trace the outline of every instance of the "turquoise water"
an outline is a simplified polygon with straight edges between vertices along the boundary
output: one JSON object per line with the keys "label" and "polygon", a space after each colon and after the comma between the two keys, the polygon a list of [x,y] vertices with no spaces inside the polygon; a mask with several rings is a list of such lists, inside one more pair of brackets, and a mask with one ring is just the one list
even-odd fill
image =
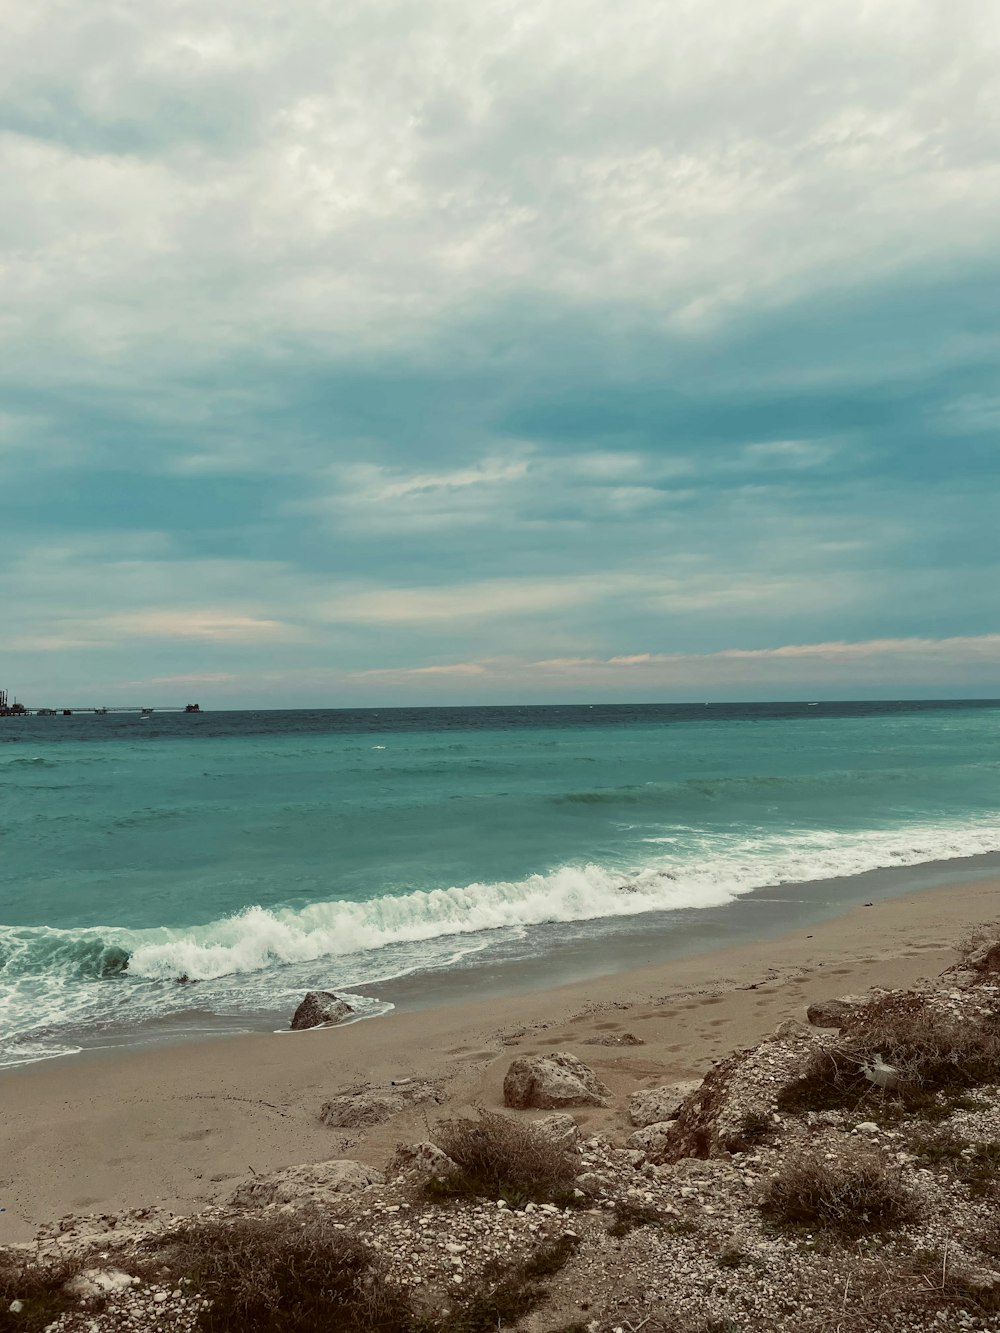
{"label": "turquoise water", "polygon": [[[1000,850],[1000,705],[826,704],[293,713],[0,719],[0,1063],[18,1063],[73,1049],[80,1040],[178,1013],[282,1015],[306,985],[369,989],[392,977],[471,961],[544,954],[553,932],[597,936],[622,918],[651,914],[669,928],[669,912],[723,905],[760,888]],[[369,995],[364,1012],[384,1008]]]}

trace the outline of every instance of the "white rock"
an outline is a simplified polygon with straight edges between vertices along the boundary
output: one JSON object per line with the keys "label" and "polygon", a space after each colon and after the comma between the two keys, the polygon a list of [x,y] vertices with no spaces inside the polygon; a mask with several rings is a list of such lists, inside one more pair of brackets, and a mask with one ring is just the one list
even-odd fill
{"label": "white rock", "polygon": [[351,1160],[337,1159],[294,1167],[262,1177],[256,1177],[240,1186],[231,1197],[230,1203],[236,1206],[263,1206],[311,1200],[322,1203],[334,1196],[359,1193],[373,1184],[382,1182],[384,1178],[376,1169]]}
{"label": "white rock", "polygon": [[564,1112],[556,1112],[534,1123],[536,1129],[540,1130],[550,1139],[563,1147],[570,1148],[576,1148],[581,1140],[581,1132],[576,1122],[572,1116]]}
{"label": "white rock", "polygon": [[507,1107],[553,1109],[569,1106],[605,1105],[611,1091],[597,1077],[593,1070],[569,1052],[554,1052],[548,1056],[521,1057],[513,1061],[509,1067],[503,1084],[504,1102]]}
{"label": "white rock", "polygon": [[632,1094],[629,1100],[628,1116],[631,1123],[640,1128],[672,1120],[677,1114],[684,1099],[701,1086],[701,1080],[691,1080],[649,1089],[642,1089]]}
{"label": "white rock", "polygon": [[116,1269],[86,1269],[69,1280],[63,1288],[66,1294],[77,1299],[85,1300],[122,1291],[132,1286],[133,1280],[131,1275]]}

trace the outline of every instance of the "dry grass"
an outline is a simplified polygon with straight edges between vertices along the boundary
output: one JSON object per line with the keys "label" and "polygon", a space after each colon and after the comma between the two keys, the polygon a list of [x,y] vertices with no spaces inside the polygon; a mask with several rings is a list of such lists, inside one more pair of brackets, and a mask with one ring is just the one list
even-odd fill
{"label": "dry grass", "polygon": [[[778,1099],[779,1108],[793,1112],[844,1107],[871,1109],[895,1104],[900,1110],[924,1115],[928,1119],[943,1118],[970,1088],[1000,1080],[1000,1017],[993,1013],[972,1021],[943,1012],[922,995],[908,994],[886,996],[865,1005],[844,1029],[837,1044],[814,1055],[801,1078],[782,1091]],[[878,1088],[865,1077],[862,1066],[878,1055],[899,1071],[899,1086],[890,1093]]]}
{"label": "dry grass", "polygon": [[493,1266],[486,1271],[476,1289],[462,1298],[459,1304],[438,1322],[424,1325],[414,1333],[495,1333],[499,1330],[512,1328],[545,1301],[549,1293],[542,1279],[554,1276],[565,1266],[580,1242],[575,1238],[563,1237],[544,1246],[526,1262],[514,1267]]}
{"label": "dry grass", "polygon": [[844,1239],[851,1239],[864,1233],[895,1228],[915,1219],[917,1211],[913,1197],[903,1184],[900,1172],[872,1151],[858,1151],[846,1157],[829,1160],[810,1151],[787,1159],[768,1185],[761,1208],[765,1215],[776,1224],[820,1229]]}
{"label": "dry grass", "polygon": [[650,1205],[628,1200],[618,1199],[613,1206],[614,1219],[608,1229],[608,1234],[616,1238],[620,1238],[639,1228],[663,1225],[665,1215],[658,1209]]}
{"label": "dry grass", "polygon": [[1000,1167],[1000,1142],[994,1141],[974,1143],[963,1139],[948,1126],[932,1129],[919,1126],[911,1132],[908,1141],[909,1148],[918,1158],[922,1165],[943,1168],[964,1184],[973,1198],[988,1198],[997,1196]]}
{"label": "dry grass", "polygon": [[[80,1262],[61,1261],[50,1265],[42,1264],[11,1251],[0,1254],[0,1333],[39,1333],[66,1311],[76,1307],[78,1302],[64,1294],[63,1287],[83,1266]],[[13,1314],[8,1307],[16,1300],[23,1302],[24,1310]],[[90,1308],[99,1308],[95,1301]]]}
{"label": "dry grass", "polygon": [[431,1198],[482,1197],[505,1200],[512,1207],[522,1206],[526,1202],[554,1202],[566,1207],[578,1202],[573,1195],[573,1183],[580,1170],[576,1155],[530,1124],[496,1112],[481,1111],[477,1120],[463,1119],[444,1121],[434,1128],[436,1142],[458,1166],[458,1171],[441,1178],[431,1179],[425,1188]]}
{"label": "dry grass", "polygon": [[320,1328],[329,1333],[406,1333],[414,1324],[408,1300],[385,1282],[370,1251],[317,1213],[229,1223],[205,1222],[185,1225],[160,1242],[161,1257],[172,1274],[187,1276],[209,1303],[199,1314],[199,1326],[208,1333],[278,1333],[312,1333]]}

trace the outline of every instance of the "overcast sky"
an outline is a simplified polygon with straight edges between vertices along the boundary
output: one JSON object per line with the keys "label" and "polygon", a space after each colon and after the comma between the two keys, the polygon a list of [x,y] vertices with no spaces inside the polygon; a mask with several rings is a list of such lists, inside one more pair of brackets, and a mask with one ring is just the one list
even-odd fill
{"label": "overcast sky", "polygon": [[0,0],[0,617],[0,682],[33,704],[200,701],[203,706],[1000,694],[1000,5],[974,0],[344,0],[30,0]]}

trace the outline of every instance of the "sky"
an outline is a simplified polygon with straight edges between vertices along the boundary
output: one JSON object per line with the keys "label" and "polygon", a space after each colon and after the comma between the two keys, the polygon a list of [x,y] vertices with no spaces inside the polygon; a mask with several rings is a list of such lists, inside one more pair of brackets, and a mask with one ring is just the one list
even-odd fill
{"label": "sky", "polygon": [[644,700],[1000,696],[1000,5],[970,0],[340,0],[87,0],[0,1],[0,683],[32,705],[199,702],[205,707]]}

